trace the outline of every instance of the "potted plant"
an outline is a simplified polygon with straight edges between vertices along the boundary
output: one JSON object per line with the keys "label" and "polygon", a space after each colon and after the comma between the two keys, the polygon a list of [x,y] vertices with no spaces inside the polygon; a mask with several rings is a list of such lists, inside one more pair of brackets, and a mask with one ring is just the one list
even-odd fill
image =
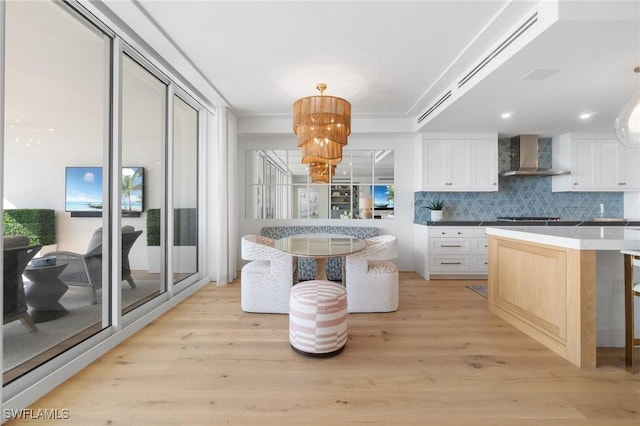
{"label": "potted plant", "polygon": [[46,247],[43,252],[56,250],[56,236],[55,213],[54,209],[7,209],[3,211],[3,236],[12,236],[23,235],[28,237],[31,244],[39,244]]}
{"label": "potted plant", "polygon": [[429,203],[426,207],[430,210],[431,210],[431,220],[434,221],[438,221],[442,219],[443,215],[444,201],[438,199]]}

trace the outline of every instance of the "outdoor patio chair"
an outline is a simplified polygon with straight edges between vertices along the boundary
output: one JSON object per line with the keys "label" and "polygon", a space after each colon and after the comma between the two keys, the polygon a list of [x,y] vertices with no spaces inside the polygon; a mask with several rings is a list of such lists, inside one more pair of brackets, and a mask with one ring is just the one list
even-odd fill
{"label": "outdoor patio chair", "polygon": [[[102,228],[98,228],[94,233],[91,239],[86,253],[82,254],[65,251],[58,251],[47,253],[46,256],[55,256],[58,263],[67,263],[68,265],[58,278],[69,286],[76,286],[89,287],[91,294],[91,304],[97,304],[97,290],[102,289]],[[129,253],[136,239],[142,234],[142,230],[137,231],[131,226],[122,226],[122,243],[121,280],[126,280],[132,288],[137,288],[131,274],[131,270],[129,260]]]}

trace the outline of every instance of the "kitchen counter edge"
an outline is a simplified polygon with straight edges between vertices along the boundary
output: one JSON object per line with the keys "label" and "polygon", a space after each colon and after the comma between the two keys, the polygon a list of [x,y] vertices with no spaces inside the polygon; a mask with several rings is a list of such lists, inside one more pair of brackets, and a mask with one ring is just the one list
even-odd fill
{"label": "kitchen counter edge", "polygon": [[640,227],[640,221],[562,221],[524,221],[520,222],[494,221],[489,220],[485,221],[470,221],[444,220],[441,221],[434,221],[420,222],[414,221],[414,224],[428,226],[438,226],[442,227],[461,226],[468,226],[472,227],[477,226],[493,226],[491,227],[502,226],[508,227],[517,226],[601,226],[627,226]]}

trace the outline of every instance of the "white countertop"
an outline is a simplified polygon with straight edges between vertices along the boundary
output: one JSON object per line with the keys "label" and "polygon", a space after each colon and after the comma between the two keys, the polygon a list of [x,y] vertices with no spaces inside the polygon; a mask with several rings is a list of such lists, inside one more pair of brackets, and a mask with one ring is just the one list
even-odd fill
{"label": "white countertop", "polygon": [[625,249],[640,250],[640,228],[633,227],[605,226],[601,227],[593,226],[586,227],[564,226],[519,226],[501,227],[486,227],[486,234],[491,235],[568,248],[583,250],[621,250]]}

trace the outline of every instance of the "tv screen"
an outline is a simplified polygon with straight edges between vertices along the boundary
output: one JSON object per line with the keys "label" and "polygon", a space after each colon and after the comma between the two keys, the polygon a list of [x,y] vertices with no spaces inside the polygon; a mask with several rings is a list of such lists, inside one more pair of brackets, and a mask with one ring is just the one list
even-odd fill
{"label": "tv screen", "polygon": [[[102,190],[103,180],[102,167],[66,167],[65,201],[65,211],[73,212],[101,214],[103,206]],[[139,213],[144,211],[144,167],[122,167],[121,185],[122,193],[121,206],[123,214],[132,213]]]}
{"label": "tv screen", "polygon": [[382,208],[392,209],[394,206],[394,185],[374,185],[372,189],[373,197],[373,203],[375,209],[384,209]]}

